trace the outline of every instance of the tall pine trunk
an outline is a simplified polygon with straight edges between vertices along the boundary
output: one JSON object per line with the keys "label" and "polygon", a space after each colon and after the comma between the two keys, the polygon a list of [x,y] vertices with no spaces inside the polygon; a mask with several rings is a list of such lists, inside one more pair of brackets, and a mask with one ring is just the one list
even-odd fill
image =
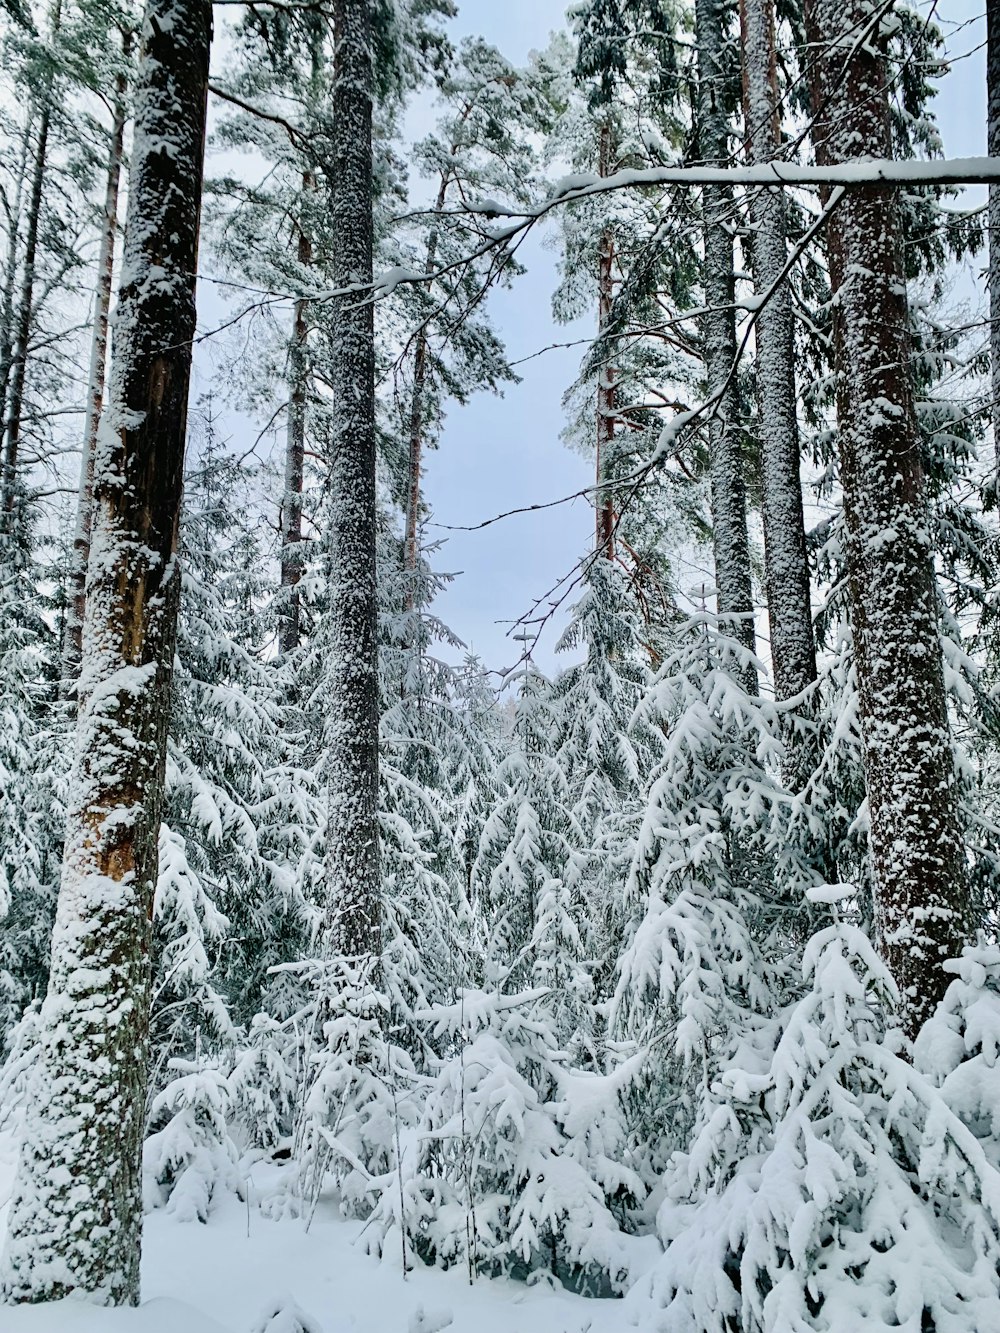
{"label": "tall pine trunk", "polygon": [[[1000,184],[993,183],[989,188],[989,270],[992,421],[995,455],[1000,472]],[[987,37],[987,147],[990,157],[1000,158],[1000,7],[995,0],[988,0],[986,7]]]}
{"label": "tall pine trunk", "polygon": [[122,281],[114,323],[109,398],[95,457],[93,538],[89,568],[76,746],[49,987],[41,1015],[41,1053],[11,1207],[3,1270],[4,1295],[12,1301],[37,1301],[77,1293],[106,1305],[138,1302],[141,1229],[141,1153],[148,1066],[151,926],[179,583],[176,555],[191,356],[211,23],[210,0],[150,0],[144,18]]}
{"label": "tall pine trunk", "polygon": [[[833,294],[840,475],[843,491],[848,576],[869,808],[877,943],[902,993],[908,1030],[913,1034],[941,998],[948,980],[940,964],[961,950],[969,929],[967,879],[957,813],[956,779],[938,634],[938,599],[933,564],[933,524],[928,504],[910,374],[911,352],[900,221],[894,193],[880,186],[848,190],[829,222],[829,262]],[[812,0],[807,9],[808,39],[819,56],[812,69],[816,157],[822,165],[892,155],[886,64],[878,49],[880,39],[867,0]]]}
{"label": "tall pine trunk", "polygon": [[[816,680],[816,660],[811,615],[809,571],[801,487],[795,363],[794,317],[790,289],[783,281],[758,313],[756,327],[756,373],[762,452],[762,488],[765,567],[771,649],[776,697],[782,701],[803,693]],[[776,158],[780,144],[775,63],[773,0],[741,0],[744,112],[749,155],[753,164],[764,164]],[[757,295],[764,295],[780,280],[787,261],[786,205],[783,190],[760,189],[753,194],[751,205],[753,227],[751,257]],[[788,778],[795,789],[802,787],[811,767],[811,755],[793,749],[788,762]]]}
{"label": "tall pine trunk", "polygon": [[334,299],[330,340],[333,428],[330,519],[331,621],[327,742],[328,746],[327,917],[332,951],[364,968],[380,958],[381,936],[378,830],[378,679],[376,573],[376,458],[373,306],[371,297],[373,234],[372,200],[373,178],[372,127],[373,76],[371,0],[333,0],[334,38],[330,204],[334,237],[334,288],[346,292]]}
{"label": "tall pine trunk", "polygon": [[[31,174],[26,221],[25,244],[20,289],[14,317],[7,388],[2,479],[0,486],[0,521],[9,531],[17,488],[18,460],[29,341],[32,323],[36,261],[51,120],[54,79],[49,68],[39,90],[39,121]],[[55,0],[51,20],[52,38],[57,37],[61,24],[61,0]]]}
{"label": "tall pine trunk", "polygon": [[[617,395],[613,368],[610,363],[610,348],[605,345],[599,365],[596,410],[596,434],[595,551],[605,558],[614,560],[615,551],[613,494],[607,485],[615,436],[615,418]],[[614,236],[610,227],[605,227],[600,236],[598,254],[598,335],[605,334],[610,324],[614,294]],[[601,126],[599,144],[599,176],[606,177],[612,173],[612,132],[609,124]]]}
{"label": "tall pine trunk", "polygon": [[[299,297],[294,303],[292,336],[289,347],[289,378],[290,395],[285,460],[284,491],[281,515],[281,584],[284,595],[279,635],[280,649],[285,655],[297,649],[301,635],[301,606],[298,585],[302,574],[300,548],[302,540],[303,494],[306,413],[308,392],[308,328],[310,303],[306,297]],[[303,205],[298,225],[297,258],[302,270],[308,269],[312,262],[312,244],[305,218],[307,193],[315,188],[315,177],[310,169],[302,175]]]}
{"label": "tall pine trunk", "polygon": [[[117,234],[119,193],[126,113],[127,80],[123,71],[117,78],[110,139],[102,229],[98,263],[87,399],[71,569],[69,580],[69,603],[62,666],[62,688],[67,695],[75,686],[82,653],[82,637],[86,595],[85,587],[92,526],[94,462],[98,429],[103,405],[111,296],[113,284],[114,248]],[[128,59],[132,35],[126,30],[123,34],[123,58]]]}
{"label": "tall pine trunk", "polygon": [[[752,652],[755,644],[750,559],[737,383],[733,369],[737,353],[735,328],[733,242],[729,225],[733,213],[731,192],[726,186],[704,186],[702,197],[704,240],[704,302],[707,312],[701,321],[708,395],[719,395],[709,421],[710,476],[718,612],[723,629]],[[699,159],[707,165],[724,166],[728,160],[729,122],[726,106],[725,36],[721,0],[696,0],[695,15],[698,80],[697,130]],[[753,693],[756,689],[756,672],[748,666],[743,683]]]}

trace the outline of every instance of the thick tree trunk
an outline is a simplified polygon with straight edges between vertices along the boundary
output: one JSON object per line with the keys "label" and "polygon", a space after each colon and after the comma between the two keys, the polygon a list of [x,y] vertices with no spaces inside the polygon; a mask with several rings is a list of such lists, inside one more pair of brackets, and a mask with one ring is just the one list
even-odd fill
{"label": "thick tree trunk", "polygon": [[[32,169],[26,220],[25,244],[20,288],[14,322],[9,377],[7,388],[2,482],[0,490],[0,523],[9,530],[16,497],[18,460],[28,349],[33,311],[35,271],[51,117],[53,80],[50,72],[39,92],[40,113]],[[61,0],[55,0],[51,23],[53,38],[58,34],[61,23]]]}
{"label": "thick tree trunk", "polygon": [[335,44],[332,99],[333,151],[329,198],[335,238],[333,287],[358,289],[335,299],[330,340],[333,424],[330,531],[331,587],[331,652],[328,703],[328,753],[327,918],[332,952],[363,966],[379,959],[381,943],[378,825],[378,693],[376,570],[376,486],[373,303],[366,288],[372,279],[372,109],[373,85],[371,0],[333,0]]}
{"label": "thick tree trunk", "polygon": [[[957,814],[956,782],[938,631],[938,600],[933,565],[933,528],[927,498],[911,384],[909,323],[898,211],[891,189],[867,187],[847,192],[829,223],[829,259],[833,294],[840,475],[843,490],[848,574],[870,817],[877,943],[900,989],[909,1032],[915,1032],[943,994],[948,980],[940,964],[958,954],[970,932],[967,878]],[[885,63],[879,56],[877,30],[859,41],[872,17],[867,0],[812,0],[806,10],[810,44],[821,53],[812,75],[817,160],[825,164],[892,155]]]}
{"label": "thick tree trunk", "polygon": [[[292,336],[289,348],[289,379],[290,393],[285,462],[284,493],[281,514],[281,585],[284,593],[280,630],[280,649],[285,655],[297,649],[301,636],[301,607],[298,586],[302,573],[299,546],[302,540],[302,497],[304,473],[305,427],[308,390],[308,337],[309,303],[307,298],[301,297],[294,303]],[[298,227],[297,259],[301,267],[306,270],[312,263],[312,242],[304,220],[301,216]],[[307,170],[302,177],[303,199],[315,186],[314,174]]]}
{"label": "thick tree trunk", "polygon": [[[718,612],[724,630],[752,652],[755,644],[750,560],[737,384],[733,369],[736,358],[734,295],[733,240],[727,225],[732,215],[732,195],[727,186],[704,186],[702,200],[704,219],[704,302],[708,313],[701,320],[708,394],[720,394],[709,421],[710,474]],[[695,17],[698,75],[698,155],[706,165],[721,166],[728,162],[729,125],[725,104],[724,32],[720,0],[696,0]],[[743,682],[749,691],[756,692],[756,672],[748,668]]]}
{"label": "thick tree trunk", "polygon": [[[997,465],[1000,472],[1000,184],[991,184],[989,188],[989,272],[992,411],[991,416]],[[987,150],[990,157],[1000,158],[1000,4],[995,0],[987,0],[986,11],[987,33]]]}
{"label": "thick tree trunk", "polygon": [[[615,555],[613,494],[606,484],[614,445],[617,396],[614,372],[609,359],[609,349],[605,348],[599,370],[596,400],[595,550],[605,558],[613,560]],[[614,293],[613,271],[615,250],[612,230],[608,226],[601,234],[598,253],[598,333],[603,335],[610,325]],[[606,178],[612,171],[612,137],[610,125],[605,124],[600,129],[599,175]]]}
{"label": "thick tree trunk", "polygon": [[131,168],[122,286],[114,322],[109,398],[95,454],[95,513],[88,581],[76,750],[49,988],[42,1012],[42,1051],[11,1208],[2,1279],[7,1300],[36,1301],[77,1293],[109,1305],[138,1301],[141,1228],[140,1166],[147,1076],[150,982],[149,950],[179,580],[176,556],[191,355],[211,22],[210,0],[150,0],[145,14],[135,111],[136,143]]}
{"label": "thick tree trunk", "polygon": [[[762,490],[766,580],[771,649],[776,697],[785,701],[803,693],[816,680],[816,660],[811,618],[810,583],[801,486],[794,350],[794,317],[789,286],[783,281],[759,313],[756,326],[757,384],[762,451]],[[750,161],[761,165],[776,158],[780,143],[775,65],[773,0],[741,0],[745,124]],[[752,195],[752,262],[757,293],[763,296],[780,280],[787,261],[786,215],[783,191],[762,189]],[[799,788],[808,776],[811,756],[805,754],[801,765],[791,753],[788,774],[793,786]]]}
{"label": "thick tree trunk", "polygon": [[[99,252],[86,412],[71,568],[69,579],[69,603],[62,663],[62,688],[66,696],[74,690],[80,665],[86,594],[85,587],[92,526],[94,458],[104,395],[110,304],[113,283],[114,249],[117,232],[118,205],[126,112],[127,81],[123,72],[117,79],[110,141],[101,239]],[[131,44],[131,33],[123,33],[123,56],[127,59]]]}

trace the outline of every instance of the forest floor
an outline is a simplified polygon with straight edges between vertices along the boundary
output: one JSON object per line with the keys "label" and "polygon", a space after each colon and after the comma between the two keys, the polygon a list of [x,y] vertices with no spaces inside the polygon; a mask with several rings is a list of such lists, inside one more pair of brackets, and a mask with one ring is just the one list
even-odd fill
{"label": "forest floor", "polygon": [[[71,1302],[0,1309],[0,1333],[257,1333],[279,1305],[290,1311],[294,1303],[309,1319],[309,1333],[528,1333],[625,1333],[630,1325],[621,1301],[586,1299],[551,1287],[482,1278],[470,1286],[464,1273],[418,1267],[403,1277],[400,1258],[386,1255],[381,1261],[364,1253],[361,1223],[344,1221],[321,1205],[308,1231],[300,1218],[268,1219],[254,1202],[267,1190],[268,1167],[251,1172],[248,1205],[231,1194],[217,1195],[207,1223],[180,1222],[164,1211],[145,1218],[142,1304],[138,1309],[110,1311]],[[15,1150],[10,1135],[0,1135],[0,1203],[6,1205],[13,1182]],[[267,1333],[289,1333],[296,1325],[279,1320]],[[0,1210],[0,1235],[4,1229],[6,1207]]]}

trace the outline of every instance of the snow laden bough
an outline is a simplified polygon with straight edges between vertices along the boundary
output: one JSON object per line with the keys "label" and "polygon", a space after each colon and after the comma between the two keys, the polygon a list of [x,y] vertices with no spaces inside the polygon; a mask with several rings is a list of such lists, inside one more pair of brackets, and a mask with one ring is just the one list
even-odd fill
{"label": "snow laden bough", "polygon": [[543,1278],[595,1296],[624,1292],[649,1256],[650,1241],[628,1233],[646,1188],[632,1167],[621,1094],[637,1076],[642,1057],[636,1056],[605,1075],[568,1069],[560,1055],[548,1006],[550,992],[541,988],[512,995],[464,990],[453,1004],[441,1004],[422,1016],[433,1026],[433,1037],[451,1048],[428,1092],[419,1121],[402,1134],[395,1172],[384,1181],[366,1238],[371,1250],[384,1254],[399,1253],[401,1231],[404,1250],[427,1262],[464,1268],[470,1276],[505,1274],[533,1281]]}
{"label": "snow laden bough", "polygon": [[[816,933],[804,952],[804,974],[811,987],[781,1021],[776,1042],[764,1031],[712,1085],[689,1152],[673,1156],[657,1224],[666,1250],[659,1264],[628,1296],[634,1323],[648,1333],[840,1333],[846,1329],[877,1333],[963,1333],[1000,1327],[1000,1177],[961,1113],[975,1113],[976,1071],[960,1076],[961,1063],[940,1082],[905,1060],[903,1036],[889,1025],[897,998],[891,979],[863,932],[838,924]],[[953,1060],[964,1033],[975,1033],[978,1015],[989,1009],[991,1037],[967,1037],[970,1063],[985,1071],[997,1050],[995,992],[968,994],[985,969],[963,963],[965,995],[954,993],[933,1045],[939,1061],[948,1047]]]}

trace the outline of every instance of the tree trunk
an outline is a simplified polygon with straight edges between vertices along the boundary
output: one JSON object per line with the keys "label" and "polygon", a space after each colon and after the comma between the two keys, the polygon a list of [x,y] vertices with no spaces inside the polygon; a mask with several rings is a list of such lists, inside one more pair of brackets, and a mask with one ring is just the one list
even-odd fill
{"label": "tree trunk", "polygon": [[[69,603],[62,663],[62,688],[66,696],[75,688],[82,652],[86,573],[89,556],[92,524],[94,459],[98,429],[103,404],[111,295],[113,283],[114,249],[117,232],[118,204],[126,112],[127,79],[123,71],[117,78],[110,140],[102,232],[98,262],[94,322],[91,347],[88,397],[82,448],[76,523],[69,583]],[[126,30],[122,36],[123,56],[127,61],[131,45],[131,34]]]}
{"label": "tree trunk", "polygon": [[[404,609],[411,613],[416,604],[417,584],[416,573],[419,561],[419,521],[421,497],[422,459],[425,431],[424,395],[426,390],[429,346],[426,326],[422,326],[417,334],[414,358],[414,371],[409,428],[409,444],[404,545]],[[435,226],[429,235],[425,263],[425,272],[431,273],[436,260],[438,244],[438,232]],[[450,174],[444,172],[441,178],[435,208],[439,213],[445,206]]]}
{"label": "tree trunk", "polygon": [[[816,660],[811,618],[810,583],[801,487],[794,349],[794,316],[788,283],[783,281],[759,312],[756,325],[757,385],[762,449],[762,490],[766,580],[771,649],[776,697],[781,700],[793,699],[816,681]],[[746,136],[752,164],[764,164],[776,158],[780,143],[775,65],[773,0],[741,0],[741,14]],[[786,213],[783,191],[761,189],[752,194],[752,262],[757,295],[766,294],[780,279],[787,262]],[[811,756],[803,755],[801,764],[790,754],[789,775],[794,789],[802,787],[811,769]]]}
{"label": "tree trunk", "polygon": [[24,190],[27,179],[27,165],[31,138],[32,120],[29,113],[25,121],[16,175],[16,186],[12,203],[8,216],[9,226],[7,254],[4,270],[3,293],[0,309],[0,420],[6,421],[7,396],[12,362],[14,330],[14,299],[17,276],[20,224]]}
{"label": "tree trunk", "polygon": [[[289,374],[290,396],[286,445],[284,494],[281,515],[281,585],[284,593],[280,632],[280,649],[284,655],[298,648],[301,635],[301,608],[298,587],[302,571],[298,547],[302,540],[302,496],[304,472],[305,426],[308,386],[308,336],[309,300],[301,296],[294,304],[292,337],[289,348]],[[299,218],[297,256],[301,268],[308,268],[312,262],[312,243],[303,216]],[[302,175],[303,197],[316,186],[313,171],[307,170]]]}
{"label": "tree trunk", "polygon": [[[744,474],[737,385],[733,371],[736,355],[734,296],[733,239],[727,225],[732,215],[732,195],[728,187],[712,185],[703,188],[704,240],[704,303],[708,312],[701,320],[708,395],[720,394],[709,421],[710,474],[718,612],[723,630],[752,652],[755,640]],[[729,124],[725,104],[724,32],[720,0],[696,0],[695,19],[698,72],[698,158],[707,165],[722,166],[728,163]],[[742,682],[750,692],[757,692],[756,672],[748,666]]]}
{"label": "tree trunk", "polygon": [[49,988],[42,1012],[42,1051],[11,1208],[2,1279],[7,1300],[38,1302],[77,1292],[106,1305],[138,1302],[141,1228],[140,1166],[147,1077],[151,926],[179,583],[176,555],[191,356],[211,24],[210,0],[150,0],[144,17],[121,290],[114,325],[109,397],[95,455],[95,514],[88,580],[76,748]]}
{"label": "tree trunk", "polygon": [[[605,558],[613,560],[615,555],[613,494],[606,486],[615,436],[616,388],[613,368],[610,363],[610,349],[605,347],[599,369],[596,410],[596,476],[595,509],[596,513],[595,550]],[[610,324],[614,291],[613,283],[614,237],[611,228],[607,226],[601,234],[598,256],[598,334],[603,335]],[[611,128],[606,123],[600,129],[599,175],[605,177],[611,174],[612,143]]]}
{"label": "tree trunk", "polygon": [[[992,420],[995,456],[1000,473],[1000,185],[994,183],[989,186],[989,269]],[[987,35],[987,149],[990,157],[1000,158],[1000,7],[995,0],[987,0],[986,11]]]}
{"label": "tree trunk", "polygon": [[[0,484],[0,521],[9,532],[17,488],[17,471],[26,366],[33,311],[35,269],[51,115],[53,79],[50,71],[42,84],[39,97],[40,115],[30,184],[22,275],[14,326],[6,408],[2,486]],[[61,23],[61,0],[55,0],[51,23],[53,39],[58,34]]]}
{"label": "tree trunk", "polygon": [[330,537],[331,601],[331,652],[328,708],[328,755],[327,916],[332,952],[364,967],[380,957],[381,937],[378,831],[378,679],[376,575],[376,485],[373,304],[368,286],[372,280],[372,109],[373,87],[371,0],[333,0],[335,46],[332,102],[333,152],[329,199],[335,237],[333,288],[361,288],[334,299],[330,344],[333,424]]}
{"label": "tree trunk", "polygon": [[[868,794],[877,944],[899,986],[911,1035],[933,1010],[949,982],[941,962],[958,954],[969,935],[970,913],[938,628],[938,598],[933,566],[933,526],[927,498],[910,374],[910,336],[898,210],[892,189],[867,187],[847,191],[829,223],[829,260],[833,297],[840,469],[846,529],[846,554]],[[815,150],[821,165],[892,155],[887,76],[867,0],[812,0],[807,9],[809,42],[821,54],[812,71]]]}

